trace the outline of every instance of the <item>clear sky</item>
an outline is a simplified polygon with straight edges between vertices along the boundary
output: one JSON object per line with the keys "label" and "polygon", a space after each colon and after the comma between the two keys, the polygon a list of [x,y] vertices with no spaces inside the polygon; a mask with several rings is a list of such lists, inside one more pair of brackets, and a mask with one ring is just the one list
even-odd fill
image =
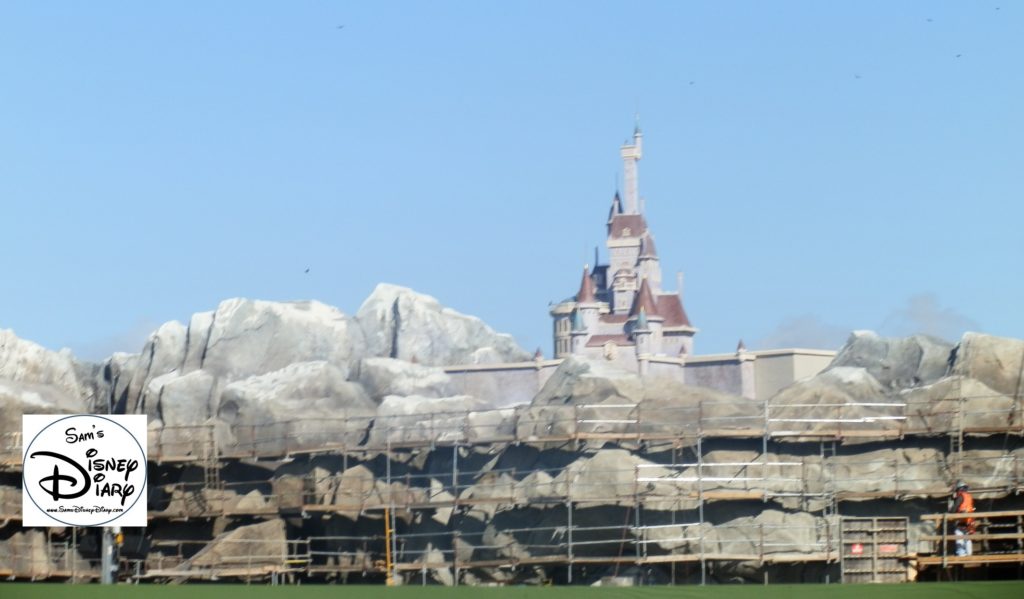
{"label": "clear sky", "polygon": [[551,351],[548,303],[576,292],[582,265],[604,241],[604,222],[620,168],[618,153],[638,110],[645,135],[640,187],[668,283],[685,271],[685,305],[695,326],[697,353],[732,351],[741,336],[751,348],[773,345],[838,345],[852,328],[902,334],[923,330],[955,338],[965,329],[1024,338],[1024,237],[1024,3],[990,2],[168,2],[4,2],[0,7],[0,326],[53,349],[66,346],[88,359],[138,349],[157,324],[213,308],[224,298],[318,299],[353,314],[378,281],[406,285],[514,335],[524,348]]}

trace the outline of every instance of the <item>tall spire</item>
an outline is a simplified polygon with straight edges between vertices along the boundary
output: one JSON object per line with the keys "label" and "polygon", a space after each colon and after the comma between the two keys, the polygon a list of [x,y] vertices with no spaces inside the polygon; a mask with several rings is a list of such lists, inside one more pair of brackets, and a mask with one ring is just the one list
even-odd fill
{"label": "tall spire", "polygon": [[592,303],[596,301],[594,285],[593,280],[590,274],[588,265],[585,265],[583,271],[583,275],[580,287],[575,300],[579,303]]}
{"label": "tall spire", "polygon": [[638,183],[638,169],[637,162],[642,158],[642,134],[637,123],[634,133],[632,144],[627,143],[622,146],[620,152],[624,165],[624,177],[625,199],[624,212],[628,214],[640,214]]}

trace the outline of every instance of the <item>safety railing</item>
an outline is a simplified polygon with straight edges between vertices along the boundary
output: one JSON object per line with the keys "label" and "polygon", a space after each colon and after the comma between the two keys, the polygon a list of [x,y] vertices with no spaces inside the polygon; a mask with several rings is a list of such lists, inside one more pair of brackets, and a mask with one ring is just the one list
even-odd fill
{"label": "safety railing", "polygon": [[[381,415],[341,412],[337,418],[296,419],[267,423],[201,424],[185,426],[167,426],[149,431],[149,458],[155,461],[196,458],[210,454],[212,442],[218,455],[225,457],[269,457],[304,452],[357,451],[385,451],[410,447],[517,442],[558,442],[591,438],[684,441],[702,436],[799,437],[889,436],[1024,432],[1023,402],[999,395],[940,399],[912,398],[902,401],[785,404],[751,400],[703,400],[687,405],[621,404],[584,404],[564,406],[523,406],[493,410]],[[19,461],[22,441],[18,432],[0,435],[0,451],[6,462]]]}

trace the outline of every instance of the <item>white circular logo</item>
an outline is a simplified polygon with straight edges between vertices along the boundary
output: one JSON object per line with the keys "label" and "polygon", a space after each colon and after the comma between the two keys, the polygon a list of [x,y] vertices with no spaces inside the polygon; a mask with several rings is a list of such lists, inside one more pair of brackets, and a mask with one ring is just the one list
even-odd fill
{"label": "white circular logo", "polygon": [[23,488],[27,498],[47,517],[69,526],[100,526],[112,523],[131,510],[146,492],[146,455],[141,441],[117,420],[118,416],[75,415],[62,417],[57,416],[30,439],[24,455]]}

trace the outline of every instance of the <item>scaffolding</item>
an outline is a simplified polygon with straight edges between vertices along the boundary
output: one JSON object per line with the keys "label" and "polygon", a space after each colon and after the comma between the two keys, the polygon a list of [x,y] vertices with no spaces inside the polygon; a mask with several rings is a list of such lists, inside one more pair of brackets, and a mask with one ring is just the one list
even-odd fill
{"label": "scaffolding", "polygon": [[[968,398],[959,397],[939,402],[930,401],[794,404],[701,401],[691,405],[647,409],[641,404],[589,404],[377,417],[343,415],[336,419],[298,419],[261,425],[235,425],[228,431],[209,425],[170,427],[150,431],[149,459],[159,465],[194,465],[202,469],[202,481],[160,485],[165,500],[150,511],[151,520],[166,521],[224,517],[269,518],[298,514],[381,519],[380,534],[317,536],[246,543],[234,540],[159,540],[156,559],[126,560],[121,569],[135,580],[233,579],[283,581],[299,576],[379,575],[388,580],[419,575],[422,582],[443,569],[457,585],[462,572],[479,568],[563,567],[570,584],[580,568],[596,565],[619,567],[668,566],[675,583],[677,564],[697,573],[704,583],[714,562],[751,562],[760,566],[792,563],[855,564],[850,535],[873,533],[873,559],[909,560],[917,553],[907,547],[906,525],[900,550],[893,556],[876,520],[867,531],[839,514],[840,501],[947,497],[953,479],[975,476],[975,495],[1013,495],[1024,491],[1024,453],[972,456],[965,448],[966,438],[1002,434],[1019,440],[1024,431],[1020,400],[1002,409],[964,411]],[[495,467],[484,472],[460,467],[460,453],[469,449],[521,444],[575,450],[611,442],[630,449],[640,462],[627,469],[562,470],[557,476],[526,480],[534,471]],[[403,532],[396,514],[427,510],[564,510],[564,524],[484,531]],[[949,451],[930,467],[888,459],[860,460],[839,450],[849,443],[905,439],[909,437],[949,438]],[[706,509],[719,501],[757,501],[789,505],[814,514],[814,524],[804,527],[758,522],[710,525]],[[340,456],[345,463],[340,474],[267,475],[265,480],[225,481],[221,469],[234,462],[300,458],[320,455]],[[72,562],[78,547],[50,547],[0,572],[9,577],[53,578],[90,575],[53,566]],[[399,457],[450,451],[451,472],[392,472]],[[709,460],[709,441],[740,440],[761,450],[755,460]],[[622,509],[623,521],[600,526],[580,525],[580,510],[612,505]],[[20,470],[21,438],[11,433],[0,439],[4,470]],[[384,476],[354,480],[349,466],[365,464],[383,455]],[[0,523],[20,520],[20,503],[0,502]],[[197,562],[194,555],[216,542],[219,557]],[[1010,533],[985,531],[978,541],[1004,541]],[[944,514],[942,535],[922,539],[947,545]],[[932,565],[935,556],[922,556],[919,564]],[[942,566],[955,561],[942,553]]]}

